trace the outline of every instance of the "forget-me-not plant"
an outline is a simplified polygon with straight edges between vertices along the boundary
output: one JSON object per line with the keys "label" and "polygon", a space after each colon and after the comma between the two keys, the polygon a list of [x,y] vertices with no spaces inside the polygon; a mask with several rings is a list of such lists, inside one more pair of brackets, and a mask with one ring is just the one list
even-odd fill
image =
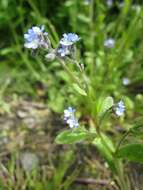
{"label": "forget-me-not plant", "polygon": [[[116,150],[112,150],[108,145],[110,141],[105,142],[108,137],[104,139],[104,135],[101,127],[102,121],[105,118],[107,111],[109,114],[112,109],[117,116],[122,116],[125,110],[125,106],[123,101],[119,101],[116,105],[112,97],[107,97],[99,107],[98,100],[97,101],[97,105],[93,105],[98,107],[94,110],[98,110],[99,115],[98,113],[90,117],[90,121],[94,127],[93,132],[88,130],[77,128],[79,127],[79,123],[75,113],[76,111],[74,108],[70,107],[64,110],[64,120],[69,127],[70,128],[75,130],[68,130],[58,135],[61,137],[59,142],[65,144],[65,142],[70,143],[79,142],[82,140],[90,140],[91,136],[92,143],[98,147],[101,152],[104,156],[110,167],[111,162],[116,174],[122,170],[117,169],[120,165],[119,160],[114,159],[114,154],[111,153],[116,153],[119,148],[120,142]],[[80,66],[73,55],[75,51],[75,44],[81,39],[78,35],[74,33],[67,33],[63,34],[62,38],[58,43],[56,48],[52,47],[50,40],[48,37],[48,33],[44,32],[44,26],[40,27],[35,26],[28,30],[28,32],[24,36],[25,42],[24,47],[33,50],[40,48],[46,50],[44,56],[47,61],[52,61],[56,58],[66,71],[72,79],[74,83],[73,84],[75,90],[81,95],[86,96],[90,101],[88,102],[93,102],[93,98],[90,94],[90,88],[93,87],[88,88],[88,83],[86,83],[85,76],[83,71],[79,77],[74,74],[67,65],[66,62],[70,60],[77,65],[80,69]],[[110,39],[105,40],[104,45],[107,48],[113,48],[115,44],[115,40],[112,38],[108,38]],[[118,176],[122,176],[121,177],[120,181],[124,180],[122,173]],[[84,80],[80,80],[80,76]],[[95,141],[92,140],[95,136]],[[109,154],[105,154],[105,152],[108,153]],[[126,190],[126,188],[123,189]],[[96,118],[91,118],[94,117]],[[97,137],[97,142],[96,140]],[[108,158],[109,155],[109,160]]]}

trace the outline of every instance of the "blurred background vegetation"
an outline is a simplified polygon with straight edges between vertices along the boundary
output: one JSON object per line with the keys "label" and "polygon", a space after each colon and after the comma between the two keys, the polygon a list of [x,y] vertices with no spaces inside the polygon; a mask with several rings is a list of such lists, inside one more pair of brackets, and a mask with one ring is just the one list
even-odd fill
{"label": "blurred background vegetation", "polygon": [[[72,152],[70,146],[63,146],[55,145],[54,140],[57,133],[63,128],[62,119],[63,109],[69,105],[77,106],[78,114],[82,123],[89,125],[95,107],[88,99],[77,94],[71,86],[72,81],[57,61],[48,62],[36,52],[30,52],[24,49],[24,40],[23,36],[30,27],[35,25],[39,26],[44,25],[52,43],[53,47],[56,47],[63,33],[74,32],[78,34],[81,38],[77,48],[77,53],[78,61],[84,64],[86,76],[86,79],[95,90],[90,93],[96,94],[95,105],[99,97],[111,95],[117,99],[124,99],[126,106],[126,116],[117,121],[113,116],[111,123],[107,123],[105,129],[113,138],[115,142],[114,134],[118,134],[117,139],[120,137],[120,133],[129,128],[132,123],[138,116],[142,116],[143,112],[143,28],[143,2],[128,0],[122,1],[116,0],[110,7],[105,0],[96,0],[92,1],[76,0],[55,0],[51,1],[47,0],[1,0],[0,3],[0,97],[0,111],[1,115],[0,119],[1,133],[1,170],[0,174],[1,182],[1,189],[19,189],[42,190],[46,189],[51,190],[69,190],[74,188],[78,190],[107,189],[118,189],[112,183],[112,177],[105,162],[96,151],[93,147],[81,144],[72,146]],[[131,179],[133,188],[141,190],[141,166],[132,164],[134,167],[127,166],[128,173],[132,169]],[[113,38],[115,42],[114,48],[109,49],[104,46],[104,41],[109,38]],[[77,76],[78,71],[73,64],[69,66]],[[123,84],[123,78],[128,78],[130,82],[127,86]],[[95,179],[88,182],[87,178]],[[136,141],[135,137],[129,137]],[[24,164],[29,161],[28,166]],[[115,128],[111,128],[113,123]],[[36,168],[32,164],[34,161]]]}

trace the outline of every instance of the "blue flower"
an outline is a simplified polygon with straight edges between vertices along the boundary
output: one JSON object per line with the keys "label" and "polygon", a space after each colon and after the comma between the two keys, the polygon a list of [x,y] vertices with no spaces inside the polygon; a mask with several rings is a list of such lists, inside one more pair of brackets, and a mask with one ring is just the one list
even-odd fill
{"label": "blue flower", "polygon": [[77,111],[71,107],[68,107],[68,109],[65,109],[64,112],[64,121],[66,121],[66,122],[69,126],[71,128],[77,128],[79,125],[78,121],[75,115],[75,111]]}
{"label": "blue flower", "polygon": [[91,2],[91,0],[84,0],[84,4],[87,5],[89,5]]}
{"label": "blue flower", "polygon": [[62,57],[64,57],[68,55],[72,55],[72,52],[73,54],[75,49],[74,47],[74,43],[76,43],[80,39],[77,34],[71,33],[67,33],[69,34],[63,34],[63,37],[60,41],[59,46],[57,50],[57,53]]}
{"label": "blue flower", "polygon": [[115,40],[112,38],[110,38],[104,41],[104,46],[107,48],[113,48],[115,44]]}
{"label": "blue flower", "polygon": [[120,8],[124,7],[125,3],[123,2],[119,2],[119,6]]}
{"label": "blue flower", "polygon": [[77,42],[78,40],[79,42],[79,38],[80,39],[78,35],[73,33],[69,33],[67,34],[63,34],[63,38],[60,40],[60,44],[66,46],[70,46]]}
{"label": "blue flower", "polygon": [[113,4],[113,0],[107,0],[106,2],[107,6],[111,7]]}
{"label": "blue flower", "polygon": [[58,50],[57,52],[59,53],[61,57],[66,57],[64,56],[70,55],[70,51],[68,46],[66,46],[62,45]]}
{"label": "blue flower", "polygon": [[45,40],[45,37],[43,37],[48,35],[48,33],[44,32],[44,26],[41,26],[41,28],[36,26],[33,26],[31,29],[30,28],[26,34],[24,34],[25,43],[24,46],[25,47],[29,49],[37,49],[39,47],[43,46],[47,47],[48,45]]}
{"label": "blue flower", "polygon": [[123,114],[125,110],[125,106],[123,101],[122,100],[118,102],[115,108],[115,114],[118,116],[124,115]]}
{"label": "blue flower", "polygon": [[124,77],[122,82],[124,83],[122,84],[126,86],[130,84],[130,79],[125,77],[125,79]]}

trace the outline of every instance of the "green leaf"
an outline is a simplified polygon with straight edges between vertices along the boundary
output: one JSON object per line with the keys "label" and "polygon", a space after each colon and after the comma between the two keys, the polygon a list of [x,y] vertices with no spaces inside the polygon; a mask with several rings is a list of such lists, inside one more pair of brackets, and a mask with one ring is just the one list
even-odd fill
{"label": "green leaf", "polygon": [[101,116],[108,110],[112,107],[114,103],[113,98],[109,96],[110,97],[106,97],[101,103],[100,101],[99,110],[99,116]]}
{"label": "green leaf", "polygon": [[78,19],[83,22],[85,23],[89,23],[90,22],[90,18],[86,16],[83,14],[78,14]]}
{"label": "green leaf", "polygon": [[143,163],[143,144],[128,144],[120,148],[116,154],[116,157],[121,158],[126,158],[131,161],[139,162]]}
{"label": "green leaf", "polygon": [[133,125],[132,123],[133,127],[130,127],[128,131],[129,134],[134,135],[134,138],[136,135],[138,139],[139,138],[141,137],[142,139],[143,135],[143,119],[141,118],[139,118],[135,120],[134,123]]}
{"label": "green leaf", "polygon": [[76,91],[80,94],[84,96],[87,96],[87,93],[85,92],[86,91],[81,88],[75,83],[73,83],[73,86]]}
{"label": "green leaf", "polygon": [[103,134],[100,134],[103,136],[95,138],[93,142],[91,143],[96,146],[99,151],[104,158],[105,159],[112,170],[112,171],[116,172],[117,170],[116,166],[114,162],[114,158],[112,154],[115,150],[114,146],[112,142],[108,137],[109,136],[107,136]]}
{"label": "green leaf", "polygon": [[70,130],[67,130],[62,132],[57,136],[55,141],[57,142],[55,143],[62,144],[70,144],[82,141],[86,139],[89,135],[87,131],[84,131],[77,129],[73,130],[74,131]]}
{"label": "green leaf", "polygon": [[143,118],[141,117],[137,118],[136,120],[134,120],[132,125],[135,125],[128,130],[132,133],[136,133],[140,132],[138,133],[142,132],[143,128]]}
{"label": "green leaf", "polygon": [[131,133],[135,135],[142,136],[143,134],[143,124],[140,124],[136,125],[133,127],[129,129],[130,133]]}

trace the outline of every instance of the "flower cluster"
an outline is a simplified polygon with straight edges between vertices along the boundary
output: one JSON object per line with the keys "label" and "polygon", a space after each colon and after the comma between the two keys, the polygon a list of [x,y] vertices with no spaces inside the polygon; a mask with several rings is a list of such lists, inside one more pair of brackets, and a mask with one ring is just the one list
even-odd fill
{"label": "flower cluster", "polygon": [[30,28],[26,34],[24,34],[25,43],[24,46],[25,47],[29,49],[36,49],[40,47],[47,47],[48,49],[48,44],[45,38],[46,35],[47,37],[48,33],[44,32],[45,27],[43,26],[40,27],[42,28],[35,26],[34,25],[31,29]]}
{"label": "flower cluster", "polygon": [[75,111],[77,111],[71,107],[68,107],[68,109],[65,109],[64,112],[64,121],[68,124],[70,128],[77,128],[79,125],[78,121],[75,115]]}
{"label": "flower cluster", "polygon": [[60,40],[60,44],[66,46],[70,46],[74,44],[75,42],[79,41],[80,38],[79,38],[77,34],[71,33],[67,33],[69,34],[63,34],[63,38]]}
{"label": "flower cluster", "polygon": [[60,41],[60,45],[58,49],[58,53],[61,57],[65,57],[66,55],[70,55],[73,51],[73,45],[80,39],[77,34],[71,33],[67,33],[69,34],[63,34],[63,37]]}
{"label": "flower cluster", "polygon": [[39,27],[35,26],[32,27],[32,28],[28,30],[28,32],[24,34],[25,43],[24,46],[26,48],[35,50],[36,49],[41,48],[39,47],[46,48],[46,51],[47,49],[49,53],[45,56],[46,59],[51,61],[52,60],[57,56],[63,57],[71,55],[71,56],[73,55],[75,51],[75,47],[74,44],[80,39],[78,35],[74,33],[68,33],[63,34],[63,36],[59,42],[58,48],[54,49],[51,46],[50,40],[48,37],[48,33],[44,32],[45,28],[44,26]]}
{"label": "flower cluster", "polygon": [[115,107],[115,114],[118,116],[122,116],[125,110],[125,106],[123,101],[121,100],[120,100]]}

